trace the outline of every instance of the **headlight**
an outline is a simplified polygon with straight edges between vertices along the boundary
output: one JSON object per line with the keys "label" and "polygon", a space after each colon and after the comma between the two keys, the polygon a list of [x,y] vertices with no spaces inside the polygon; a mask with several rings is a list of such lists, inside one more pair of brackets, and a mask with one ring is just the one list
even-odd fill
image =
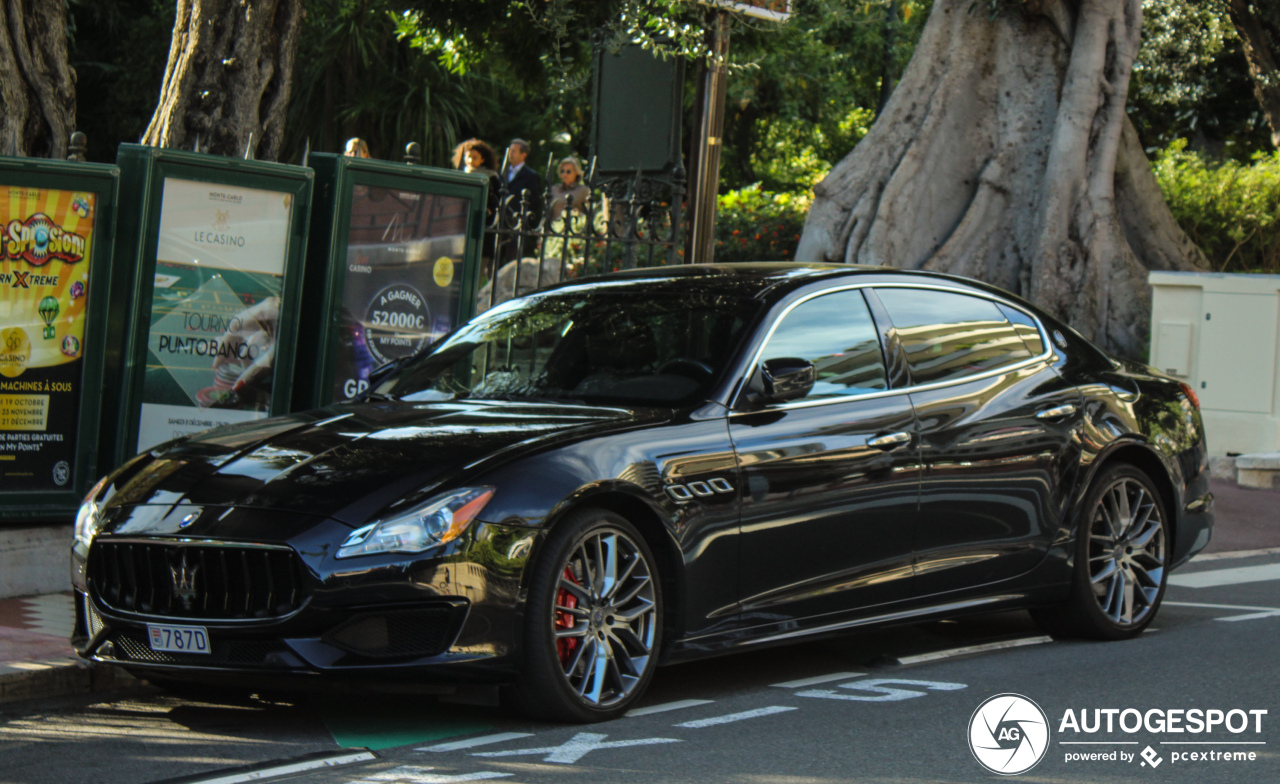
{"label": "headlight", "polygon": [[345,558],[368,554],[397,552],[416,553],[459,537],[494,494],[496,488],[484,486],[459,489],[434,497],[425,504],[403,515],[374,523],[356,530],[344,541],[337,553],[336,558]]}
{"label": "headlight", "polygon": [[97,503],[97,497],[107,485],[110,475],[103,477],[88,491],[77,513],[74,530],[74,539],[88,548],[101,523],[100,509]]}

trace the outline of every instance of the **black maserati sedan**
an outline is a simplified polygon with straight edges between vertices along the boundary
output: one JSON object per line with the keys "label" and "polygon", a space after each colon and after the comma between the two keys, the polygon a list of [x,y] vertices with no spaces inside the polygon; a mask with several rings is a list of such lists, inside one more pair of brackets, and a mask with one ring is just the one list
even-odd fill
{"label": "black maserati sedan", "polygon": [[478,316],[412,360],[382,370],[362,400],[208,431],[142,453],[96,485],[80,507],[71,562],[77,601],[76,651],[163,684],[218,679],[303,687],[327,682],[499,688],[517,708],[541,717],[590,722],[618,716],[640,700],[658,665],[876,626],[1024,607],[1053,635],[1121,639],[1139,635],[1159,609],[1169,573],[1208,544],[1213,521],[1204,433],[1194,391],[1149,367],[1112,357],[1033,305],[991,287],[958,277],[867,267],[764,263],[679,266],[581,278],[504,303]]}

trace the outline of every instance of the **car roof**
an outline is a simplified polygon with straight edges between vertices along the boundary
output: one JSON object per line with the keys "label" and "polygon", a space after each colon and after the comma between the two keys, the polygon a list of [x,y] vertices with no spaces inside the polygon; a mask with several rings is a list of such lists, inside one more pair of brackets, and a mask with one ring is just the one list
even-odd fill
{"label": "car roof", "polygon": [[1016,300],[1020,299],[1000,289],[971,279],[941,273],[865,265],[807,262],[734,262],[736,263],[686,264],[640,268],[578,277],[547,287],[548,291],[612,282],[627,281],[639,287],[665,288],[678,280],[681,290],[701,286],[718,293],[735,293],[740,296],[761,298],[781,296],[799,287],[825,279],[840,278],[870,277],[881,283],[921,278],[986,291]]}

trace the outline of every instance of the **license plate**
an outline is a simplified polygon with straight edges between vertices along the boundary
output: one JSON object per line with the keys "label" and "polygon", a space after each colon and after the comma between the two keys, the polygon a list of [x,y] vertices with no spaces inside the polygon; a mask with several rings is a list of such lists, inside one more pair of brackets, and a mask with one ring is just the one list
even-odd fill
{"label": "license plate", "polygon": [[150,646],[152,650],[196,654],[211,654],[206,627],[196,626],[154,625],[148,624]]}

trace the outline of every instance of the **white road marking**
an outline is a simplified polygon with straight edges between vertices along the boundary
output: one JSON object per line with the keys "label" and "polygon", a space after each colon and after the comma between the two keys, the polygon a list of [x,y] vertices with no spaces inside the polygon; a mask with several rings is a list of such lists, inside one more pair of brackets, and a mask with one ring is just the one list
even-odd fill
{"label": "white road marking", "polygon": [[351,781],[346,784],[380,784],[384,782],[395,782],[399,784],[453,784],[457,782],[463,782],[498,779],[515,775],[508,773],[486,771],[468,774],[447,774],[429,773],[435,768],[416,766],[403,766]]}
{"label": "white road marking", "polygon": [[1168,583],[1176,586],[1196,588],[1213,587],[1263,581],[1280,580],[1280,564],[1265,565],[1214,570],[1171,576]]}
{"label": "white road marking", "polygon": [[1254,611],[1269,611],[1280,612],[1280,608],[1233,605],[1224,604],[1202,603],[1183,602],[1163,601],[1161,606],[1172,606],[1193,607],[1217,609],[1245,610]]}
{"label": "white road marking", "polygon": [[763,716],[796,710],[796,707],[776,706],[769,707],[704,719],[681,723],[673,726],[685,728],[702,728],[745,720]]}
{"label": "white road marking", "polygon": [[472,756],[493,757],[524,756],[546,754],[542,762],[573,764],[592,751],[609,749],[682,742],[681,740],[666,738],[648,738],[625,741],[602,742],[608,735],[593,733],[578,733],[566,743],[556,746],[512,750],[497,752],[487,752],[473,753]]}
{"label": "white road marking", "polygon": [[1059,741],[1058,745],[1137,745],[1138,741],[1108,741],[1086,742],[1073,742]]}
{"label": "white road marking", "polygon": [[636,717],[670,711],[707,704],[711,704],[713,700],[689,699],[634,709],[625,714],[626,717]]}
{"label": "white road marking", "polygon": [[966,684],[903,679],[875,679],[864,681],[856,681],[840,684],[838,688],[871,692],[879,696],[867,696],[841,693],[830,690],[812,690],[796,692],[794,696],[855,701],[878,702],[897,701],[926,696],[925,692],[906,689],[891,688],[888,684],[909,685],[921,686],[929,690],[937,690],[950,691],[968,688]]}
{"label": "white road marking", "polygon": [[239,784],[273,778],[321,768],[334,767],[377,759],[372,752],[355,753],[309,760],[252,771],[244,773],[221,776],[194,781],[190,784]]}
{"label": "white road marking", "polygon": [[1280,553],[1280,547],[1241,551],[1233,551],[1196,555],[1194,561],[1196,563],[1225,559],[1235,559]]}
{"label": "white road marking", "polygon": [[446,752],[513,740],[532,736],[532,733],[523,733],[509,732],[444,743],[416,749],[416,751],[441,752]]}
{"label": "white road marking", "polygon": [[1209,608],[1214,609],[1246,610],[1253,611],[1242,615],[1215,618],[1214,620],[1230,622],[1261,619],[1272,617],[1280,617],[1280,608],[1259,607],[1185,602],[1172,602],[1164,601],[1162,605]]}
{"label": "white road marking", "polygon": [[940,651],[896,658],[897,663],[901,665],[915,664],[965,655],[1053,642],[1052,637],[1042,635],[1027,638],[968,646]]}
{"label": "white road marking", "polygon": [[785,689],[792,689],[801,688],[837,680],[845,680],[863,676],[867,673],[853,672],[843,672],[773,684],[770,686]]}

